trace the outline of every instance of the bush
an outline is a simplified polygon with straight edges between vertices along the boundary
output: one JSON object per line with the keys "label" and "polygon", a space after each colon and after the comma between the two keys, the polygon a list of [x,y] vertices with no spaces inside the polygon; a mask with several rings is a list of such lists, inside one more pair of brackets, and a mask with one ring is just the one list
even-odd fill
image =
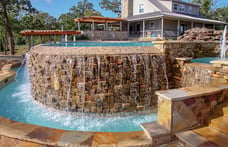
{"label": "bush", "polygon": [[89,39],[88,35],[84,34],[83,34],[76,36],[76,39],[79,40],[89,40]]}
{"label": "bush", "polygon": [[16,44],[19,45],[25,45],[26,43],[25,38],[21,36],[17,36],[16,40]]}

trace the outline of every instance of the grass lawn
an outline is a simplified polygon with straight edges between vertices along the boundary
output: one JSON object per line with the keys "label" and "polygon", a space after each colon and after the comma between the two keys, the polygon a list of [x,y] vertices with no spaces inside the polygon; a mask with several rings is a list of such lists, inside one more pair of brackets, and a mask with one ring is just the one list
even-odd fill
{"label": "grass lawn", "polygon": [[[26,50],[27,52],[28,46],[29,45],[16,45],[15,48],[15,55],[21,55],[25,54]],[[0,55],[4,55],[4,52],[0,52]],[[11,51],[7,51],[8,56],[9,54],[9,52]]]}

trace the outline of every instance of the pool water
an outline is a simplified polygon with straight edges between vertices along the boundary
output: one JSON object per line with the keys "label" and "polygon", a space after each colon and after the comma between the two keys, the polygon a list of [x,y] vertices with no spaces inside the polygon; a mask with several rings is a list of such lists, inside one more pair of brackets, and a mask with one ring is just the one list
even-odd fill
{"label": "pool water", "polygon": [[87,114],[88,115],[82,114],[72,114],[65,112],[50,109],[34,101],[31,95],[30,90],[31,88],[26,67],[22,67],[18,69],[16,81],[8,85],[0,90],[0,116],[21,122],[43,126],[47,127],[67,130],[84,131],[109,132],[124,132],[137,131],[142,130],[139,124],[158,120],[157,119],[157,115],[156,113],[148,115],[141,115],[137,114],[132,116],[122,117],[95,117],[95,115]]}
{"label": "pool water", "polygon": [[153,43],[151,42],[61,42],[57,43],[53,43],[47,44],[45,45],[50,46],[67,47],[114,47],[112,46],[117,47],[135,46],[133,47],[138,46],[153,46]]}
{"label": "pool water", "polygon": [[[192,59],[191,62],[194,63],[201,63],[210,64],[210,61],[218,60],[222,60],[220,58],[216,57],[208,57],[204,58],[200,58]],[[228,58],[225,59],[228,60]]]}

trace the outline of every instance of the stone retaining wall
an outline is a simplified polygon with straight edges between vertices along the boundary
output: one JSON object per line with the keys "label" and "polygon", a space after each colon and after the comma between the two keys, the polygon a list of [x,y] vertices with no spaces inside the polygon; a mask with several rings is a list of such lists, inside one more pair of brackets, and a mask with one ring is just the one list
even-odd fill
{"label": "stone retaining wall", "polygon": [[158,120],[159,124],[161,124],[171,132],[171,135],[181,131],[190,129],[199,126],[203,124],[205,119],[208,115],[210,113],[214,110],[215,106],[223,102],[228,100],[228,86],[222,85],[224,86],[218,85],[220,86],[197,86],[171,90],[167,91],[160,91],[155,93],[158,95]]}
{"label": "stone retaining wall", "polygon": [[[2,60],[0,61],[6,61],[4,62],[0,62],[5,64],[3,65],[2,63],[2,67],[0,71],[0,89],[4,87],[15,80],[15,78],[16,72],[12,70],[12,68],[16,68],[20,66],[21,65],[20,61],[16,61],[16,60],[11,62],[6,60]],[[8,63],[13,63],[11,64],[6,64]]]}
{"label": "stone retaining wall", "polygon": [[88,34],[89,39],[92,40],[128,40],[128,32],[126,31],[86,31],[88,30],[82,32],[85,33],[87,36]]}
{"label": "stone retaining wall", "polygon": [[[166,58],[170,60],[171,64],[173,78],[170,80],[173,81],[173,87],[178,88],[182,87],[181,83],[183,70],[184,70],[184,66],[186,63],[190,63],[191,58],[194,59],[194,58],[211,57],[219,57],[220,51],[220,42],[216,41],[190,41],[156,41],[158,42],[153,42],[157,48],[164,52],[167,56]],[[228,53],[227,51],[227,55],[228,57]]]}

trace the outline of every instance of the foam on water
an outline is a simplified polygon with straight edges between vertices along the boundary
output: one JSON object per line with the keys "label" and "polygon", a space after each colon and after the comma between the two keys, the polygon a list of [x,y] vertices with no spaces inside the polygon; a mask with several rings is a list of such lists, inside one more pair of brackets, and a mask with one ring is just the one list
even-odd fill
{"label": "foam on water", "polygon": [[103,117],[92,114],[72,114],[72,113],[55,110],[53,108],[49,108],[34,101],[31,95],[31,87],[28,76],[27,68],[22,66],[18,73],[17,78],[18,80],[1,89],[0,90],[0,116],[1,116],[17,121],[38,125],[68,130],[88,131],[109,132],[122,132],[135,131],[142,130],[140,126],[141,123],[149,122],[157,120],[157,114],[146,115],[142,115],[136,114],[131,116],[121,117]]}

